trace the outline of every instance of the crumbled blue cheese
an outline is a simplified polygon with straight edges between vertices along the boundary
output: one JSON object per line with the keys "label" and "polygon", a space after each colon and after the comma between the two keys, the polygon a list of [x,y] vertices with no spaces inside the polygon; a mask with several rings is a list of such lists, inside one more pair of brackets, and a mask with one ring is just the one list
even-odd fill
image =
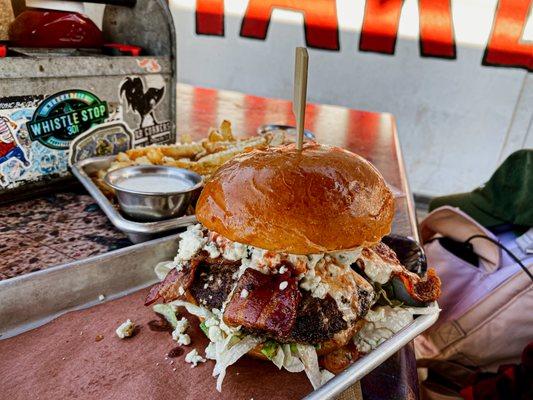
{"label": "crumbled blue cheese", "polygon": [[370,253],[370,257],[361,257],[364,262],[364,273],[371,281],[383,284],[387,283],[390,279],[391,275],[394,270],[394,265],[390,264],[385,261],[377,254],[369,248],[366,249]]}
{"label": "crumbled blue cheese", "polygon": [[[187,334],[179,334],[177,338],[177,340],[175,339],[176,340],[178,345],[183,345],[185,346],[190,345],[191,341],[191,339],[189,335]],[[173,336],[174,338],[174,335]]]}
{"label": "crumbled blue cheese", "polygon": [[207,238],[205,238],[200,224],[196,224],[188,227],[186,231],[179,234],[180,239],[178,253],[174,260],[177,263],[184,261],[188,261],[198,253],[207,242]]}
{"label": "crumbled blue cheese", "polygon": [[331,257],[335,260],[338,265],[349,267],[356,262],[358,258],[360,258],[362,250],[362,247],[358,247],[350,250],[338,251],[329,253]]}
{"label": "crumbled blue cheese", "polygon": [[189,327],[189,323],[187,319],[184,317],[180,318],[182,319],[177,320],[176,326],[173,332],[173,338],[179,334],[185,333],[188,327]]}
{"label": "crumbled blue cheese", "polygon": [[203,248],[204,250],[208,252],[210,258],[214,259],[218,258],[221,254],[218,248],[213,242],[208,242]]}
{"label": "crumbled blue cheese", "polygon": [[135,328],[135,324],[129,319],[123,323],[116,329],[116,333],[119,338],[122,339],[129,337],[131,337]]}
{"label": "crumbled blue cheese", "polygon": [[283,273],[287,272],[288,269],[284,266],[282,266],[278,271],[279,274],[285,274]]}
{"label": "crumbled blue cheese", "polygon": [[189,335],[185,333],[189,325],[188,321],[186,318],[182,317],[181,319],[177,321],[176,326],[173,332],[172,333],[172,337],[178,344],[179,345],[188,345],[192,342]]}
{"label": "crumbled blue cheese", "polygon": [[240,294],[240,298],[246,299],[247,298],[249,294],[248,290],[244,289],[243,288]]}
{"label": "crumbled blue cheese", "polygon": [[288,282],[286,281],[284,281],[279,284],[279,289],[282,290],[286,289],[288,285]]}
{"label": "crumbled blue cheese", "polygon": [[185,362],[192,364],[190,368],[196,367],[199,363],[204,362],[207,360],[205,358],[201,357],[196,349],[193,349],[192,351],[187,354],[185,358]]}
{"label": "crumbled blue cheese", "polygon": [[237,261],[242,259],[247,256],[247,250],[248,246],[240,243],[227,241],[229,242],[226,245],[222,254],[225,259],[233,261]]}
{"label": "crumbled blue cheese", "polygon": [[307,272],[300,281],[300,287],[305,290],[309,291],[313,297],[323,299],[328,292],[329,286],[325,283],[321,282],[322,278],[316,274],[316,268],[322,266],[324,263],[323,259],[320,259],[313,268],[309,268]]}

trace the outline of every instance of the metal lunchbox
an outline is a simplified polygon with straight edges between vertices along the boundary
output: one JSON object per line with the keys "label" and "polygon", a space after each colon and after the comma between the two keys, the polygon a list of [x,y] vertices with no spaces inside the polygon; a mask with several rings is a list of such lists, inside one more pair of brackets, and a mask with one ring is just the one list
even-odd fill
{"label": "metal lunchbox", "polygon": [[175,143],[176,139],[176,52],[175,33],[171,15],[166,0],[107,0],[104,13],[102,29],[106,43],[122,43],[142,48],[139,55],[109,55],[81,50],[37,52],[10,50],[7,57],[0,58],[0,201],[13,199],[18,194],[32,192],[70,178],[69,166],[88,157],[116,154],[129,148],[157,144]]}

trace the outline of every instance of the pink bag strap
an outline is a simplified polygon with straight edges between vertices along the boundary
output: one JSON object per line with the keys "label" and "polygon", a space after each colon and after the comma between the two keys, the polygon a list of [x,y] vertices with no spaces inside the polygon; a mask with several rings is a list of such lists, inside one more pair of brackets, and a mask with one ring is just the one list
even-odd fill
{"label": "pink bag strap", "polygon": [[[490,231],[478,223],[469,216],[457,208],[446,206],[438,208],[429,214],[420,224],[421,240],[423,244],[436,235],[445,236],[462,242],[475,235],[483,235],[495,240],[498,240]],[[475,253],[480,257],[480,262],[485,270],[489,273],[493,272],[499,268],[501,259],[501,251],[499,247],[485,240],[476,240],[472,242]]]}

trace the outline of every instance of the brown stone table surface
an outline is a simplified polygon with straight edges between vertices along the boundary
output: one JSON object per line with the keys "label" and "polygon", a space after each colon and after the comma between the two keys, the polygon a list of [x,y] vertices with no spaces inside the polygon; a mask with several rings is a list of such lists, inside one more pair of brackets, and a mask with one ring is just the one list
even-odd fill
{"label": "brown stone table surface", "polygon": [[[111,225],[92,198],[79,189],[74,191],[54,193],[16,203],[0,206],[0,279],[5,279],[130,245],[129,240]],[[361,155],[371,161],[381,172],[396,194],[396,212],[392,232],[417,238],[415,216],[398,139],[394,117],[390,114],[359,111],[335,106],[308,104],[306,112],[306,128],[315,133],[318,141],[344,147]],[[236,136],[251,136],[262,124],[294,124],[290,102],[247,95],[240,93],[178,85],[177,134],[187,133],[198,139],[204,137],[211,126],[218,126],[222,119],[230,119]],[[407,346],[361,381],[364,399],[396,398],[400,399],[417,398],[418,386],[412,346]]]}

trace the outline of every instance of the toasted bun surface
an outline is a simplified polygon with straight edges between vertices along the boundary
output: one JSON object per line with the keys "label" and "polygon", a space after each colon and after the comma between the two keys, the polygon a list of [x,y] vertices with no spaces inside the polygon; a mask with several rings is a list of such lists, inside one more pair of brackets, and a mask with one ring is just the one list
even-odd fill
{"label": "toasted bun surface", "polygon": [[308,254],[346,249],[374,243],[390,232],[394,210],[393,196],[377,169],[362,157],[337,147],[324,146],[311,142],[306,144],[300,153],[293,144],[262,150],[256,150],[237,156],[223,165],[205,185],[196,206],[196,217],[204,226],[233,241],[273,251],[297,254]]}

